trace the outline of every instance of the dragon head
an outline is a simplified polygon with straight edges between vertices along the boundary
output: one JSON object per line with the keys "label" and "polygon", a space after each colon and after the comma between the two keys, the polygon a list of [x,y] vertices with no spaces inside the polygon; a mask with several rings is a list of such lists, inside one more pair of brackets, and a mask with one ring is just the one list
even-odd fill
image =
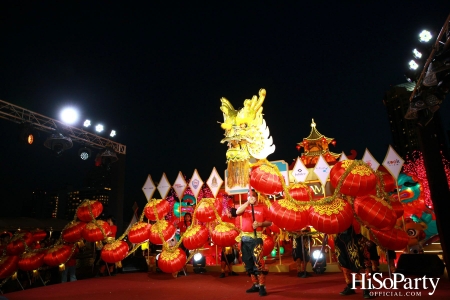
{"label": "dragon head", "polygon": [[266,94],[265,88],[259,91],[259,97],[255,96],[250,99],[245,99],[243,108],[236,110],[226,98],[221,98],[221,106],[220,108],[223,113],[224,121],[221,126],[225,131],[225,138],[221,140],[221,143],[227,143],[228,147],[226,155],[228,166],[228,187],[239,186],[246,186],[248,183],[249,162],[251,158],[260,159],[264,159],[269,155],[275,151],[271,136],[262,114],[263,107],[262,107]]}

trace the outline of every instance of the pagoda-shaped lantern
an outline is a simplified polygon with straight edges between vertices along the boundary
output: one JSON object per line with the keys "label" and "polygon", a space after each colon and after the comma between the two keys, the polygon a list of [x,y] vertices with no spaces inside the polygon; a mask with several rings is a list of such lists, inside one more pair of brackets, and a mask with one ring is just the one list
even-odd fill
{"label": "pagoda-shaped lantern", "polygon": [[311,131],[308,137],[304,138],[303,141],[297,144],[297,149],[300,150],[303,146],[304,152],[301,156],[301,160],[306,167],[314,167],[319,159],[320,155],[324,156],[323,157],[329,165],[335,164],[340,154],[334,153],[329,151],[329,144],[335,145],[336,141],[332,138],[327,137],[318,132],[316,128],[316,124],[312,118]]}

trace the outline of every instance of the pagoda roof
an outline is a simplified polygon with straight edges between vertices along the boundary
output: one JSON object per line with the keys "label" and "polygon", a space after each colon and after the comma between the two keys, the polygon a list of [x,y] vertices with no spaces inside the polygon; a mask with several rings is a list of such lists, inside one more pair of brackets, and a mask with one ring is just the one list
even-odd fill
{"label": "pagoda roof", "polygon": [[335,158],[338,158],[341,154],[336,153],[329,151],[310,151],[306,153],[302,153],[302,156],[318,156],[323,155],[327,153],[328,153]]}
{"label": "pagoda roof", "polygon": [[314,121],[314,119],[312,119],[311,127],[311,131],[308,137],[307,137],[303,139],[310,140],[318,140],[324,138],[326,139],[329,144],[335,138],[329,138],[321,134],[316,128],[316,124]]}

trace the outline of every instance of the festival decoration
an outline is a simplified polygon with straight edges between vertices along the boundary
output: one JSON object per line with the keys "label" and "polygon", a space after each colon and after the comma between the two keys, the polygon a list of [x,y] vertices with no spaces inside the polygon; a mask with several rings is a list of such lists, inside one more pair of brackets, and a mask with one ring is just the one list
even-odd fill
{"label": "festival decoration", "polygon": [[271,254],[271,253],[274,248],[275,244],[272,237],[264,234],[262,235],[263,243],[263,256],[267,256],[267,255]]}
{"label": "festival decoration", "polygon": [[184,250],[180,248],[174,249],[163,249],[159,256],[157,264],[159,269],[166,273],[172,273],[177,272],[183,268],[186,263],[187,258]]}
{"label": "festival decoration", "polygon": [[[341,183],[340,192],[346,195],[355,197],[358,196],[362,196],[366,195],[376,187],[377,179],[372,169],[363,162],[355,160],[353,161],[349,160],[345,160],[335,164],[330,173],[330,182],[333,187],[337,189],[338,183]],[[343,178],[342,182],[339,181]]]}
{"label": "festival decoration", "polygon": [[[162,199],[152,199],[151,201],[147,203],[144,209],[144,213],[147,218],[148,219],[152,221],[157,221],[158,219],[162,219],[170,210],[170,206],[168,202],[166,200]],[[155,215],[154,208],[156,205],[156,212],[157,216]]]}
{"label": "festival decoration", "polygon": [[183,235],[183,244],[187,249],[192,250],[197,249],[203,246],[207,241],[209,236],[209,232],[207,228],[205,226],[197,224],[192,224],[186,231]]}
{"label": "festival decoration", "polygon": [[[163,244],[163,242],[168,240],[172,237],[173,237],[176,231],[176,228],[166,220],[163,219],[156,222],[156,223],[152,225],[150,230],[149,241],[154,244]],[[161,240],[160,233],[162,234],[163,240]]]}
{"label": "festival decoration", "polygon": [[275,169],[275,167],[268,165],[262,164],[252,169],[250,179],[250,184],[257,192],[265,194],[270,195],[282,192],[283,190],[282,182]]}
{"label": "festival decoration", "polygon": [[63,264],[67,262],[71,255],[73,250],[71,246],[61,244],[59,245],[54,246],[47,250],[47,252],[44,256],[44,260],[45,264],[51,267],[60,266],[58,265]]}
{"label": "festival decoration", "polygon": [[19,261],[19,256],[15,255],[3,255],[5,256],[0,256],[0,279],[3,279],[8,277],[12,275],[16,272],[18,263]]}
{"label": "festival decoration", "polygon": [[96,218],[100,215],[103,210],[103,206],[102,203],[96,200],[84,200],[80,205],[77,210],[76,214],[79,220],[83,221],[84,222],[89,222]]}
{"label": "festival decoration", "polygon": [[224,222],[216,225],[215,227],[211,232],[211,239],[215,245],[216,244],[219,247],[226,247],[234,245],[236,242],[236,237],[238,237],[239,233],[234,227],[233,225],[229,223]]}
{"label": "festival decoration", "polygon": [[353,203],[354,209],[356,214],[359,218],[363,224],[373,228],[381,230],[385,230],[393,228],[397,220],[397,216],[391,205],[383,199],[378,197],[374,195],[367,195],[365,196],[356,197]]}
{"label": "festival decoration", "polygon": [[138,244],[146,241],[149,240],[150,232],[151,228],[151,224],[144,222],[140,221],[133,224],[128,233],[128,239],[131,243],[135,243]]}
{"label": "festival decoration", "polygon": [[47,235],[47,232],[41,229],[37,228],[37,229],[31,231],[32,237],[33,242],[39,242],[45,239]]}
{"label": "festival decoration", "polygon": [[102,220],[95,220],[88,223],[87,223],[82,232],[82,236],[86,241],[91,242],[95,242],[104,240],[108,235],[112,233],[110,226],[108,223]]}
{"label": "festival decoration", "polygon": [[174,202],[173,205],[173,213],[178,219],[180,216],[184,216],[187,213],[191,213],[191,215],[194,211],[194,206],[196,203],[196,199],[193,195],[185,194],[182,199],[181,202]]}
{"label": "festival decoration", "polygon": [[409,237],[406,232],[401,229],[397,227],[392,228],[394,229],[386,230],[379,230],[371,229],[370,234],[371,240],[375,242],[379,246],[386,249],[393,250],[404,250],[407,246],[409,241]]}
{"label": "festival decoration", "polygon": [[106,262],[109,263],[115,263],[121,261],[127,256],[128,252],[128,245],[125,241],[117,240],[110,243],[106,243],[104,246],[101,251],[101,259]]}
{"label": "festival decoration", "polygon": [[284,230],[290,231],[294,231],[299,230],[307,225],[308,225],[308,214],[309,206],[303,205],[304,206],[296,205],[294,201],[290,201],[286,199],[280,199],[272,203],[269,209],[270,219],[276,226]]}
{"label": "festival decoration", "polygon": [[84,222],[73,221],[67,225],[63,230],[61,234],[63,240],[70,243],[74,243],[82,239],[82,235],[83,231],[86,226],[86,223]]}
{"label": "festival decoration", "polygon": [[39,251],[35,252],[26,252],[21,255],[19,260],[18,263],[18,268],[23,271],[32,271],[37,269],[43,265],[44,263],[44,258],[45,254],[44,251]]}
{"label": "festival decoration", "polygon": [[212,221],[216,219],[216,216],[215,211],[220,212],[222,211],[222,204],[220,199],[216,198],[217,199],[211,198],[204,198],[203,197],[197,206],[195,213],[195,217],[198,221],[203,222],[208,222]]}
{"label": "festival decoration", "polygon": [[151,176],[149,174],[142,188],[144,194],[145,194],[147,201],[151,201],[150,200],[154,193],[156,189],[156,188],[153,181]]}
{"label": "festival decoration", "polygon": [[312,205],[309,211],[309,225],[313,226],[316,230],[323,233],[332,234],[336,234],[344,231],[352,224],[353,220],[353,212],[350,204],[346,201],[341,198],[335,197],[337,198],[332,199],[329,203],[325,202],[320,205]]}
{"label": "festival decoration", "polygon": [[15,255],[19,255],[23,253],[25,251],[26,247],[30,246],[33,242],[32,234],[29,232],[23,232],[13,235],[13,236],[9,242],[6,247],[6,255],[12,256]]}
{"label": "festival decoration", "polygon": [[299,201],[308,201],[312,199],[312,195],[311,188],[307,185],[303,183],[294,183],[296,184],[291,184],[289,187],[289,193],[292,198]]}
{"label": "festival decoration", "polygon": [[[381,166],[379,166],[377,171],[378,171],[382,178],[382,181],[384,185],[384,191],[388,193],[394,191],[396,188],[396,180],[382,164]],[[379,182],[378,180],[377,184],[381,184],[380,180]]]}

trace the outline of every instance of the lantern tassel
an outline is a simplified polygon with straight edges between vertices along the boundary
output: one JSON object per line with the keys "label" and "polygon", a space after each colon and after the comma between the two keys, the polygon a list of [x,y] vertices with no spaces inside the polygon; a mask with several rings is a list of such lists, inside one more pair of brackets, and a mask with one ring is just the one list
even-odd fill
{"label": "lantern tassel", "polygon": [[65,264],[60,264],[59,267],[59,271],[64,271],[65,269]]}

